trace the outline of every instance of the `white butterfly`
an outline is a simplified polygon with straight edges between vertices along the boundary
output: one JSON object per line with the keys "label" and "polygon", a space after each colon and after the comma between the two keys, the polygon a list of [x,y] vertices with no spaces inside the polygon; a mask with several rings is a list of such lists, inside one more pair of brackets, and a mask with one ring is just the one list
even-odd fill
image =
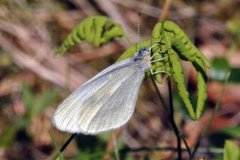
{"label": "white butterfly", "polygon": [[92,78],[67,97],[58,107],[53,116],[53,123],[57,129],[71,133],[96,134],[118,128],[126,123],[132,115],[134,110],[140,86],[142,82],[146,71],[151,68],[151,59],[150,54],[151,48],[144,48],[139,50],[133,57],[116,63],[108,67]]}

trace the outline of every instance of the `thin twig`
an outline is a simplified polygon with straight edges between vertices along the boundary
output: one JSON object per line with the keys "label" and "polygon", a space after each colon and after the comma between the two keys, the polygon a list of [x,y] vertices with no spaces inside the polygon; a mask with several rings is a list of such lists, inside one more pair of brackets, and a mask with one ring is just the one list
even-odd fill
{"label": "thin twig", "polygon": [[168,81],[169,100],[169,108],[170,106],[169,120],[171,124],[173,130],[177,139],[177,148],[178,156],[178,160],[182,160],[182,153],[181,142],[181,138],[180,133],[175,122],[174,117],[174,113],[173,100],[171,86],[171,82],[168,78],[167,83]]}
{"label": "thin twig", "polygon": [[186,140],[182,134],[180,134],[181,137],[186,147],[189,157],[190,160],[192,158],[192,154],[191,149],[188,144]]}
{"label": "thin twig", "polygon": [[[163,151],[174,151],[174,152],[178,151],[178,149],[174,147],[169,146],[163,147],[152,147],[154,148],[148,147],[146,147],[142,146],[144,147],[134,148],[127,147],[125,148],[120,150],[119,152],[120,154],[124,154],[130,152],[146,152]],[[223,154],[223,149],[221,148],[199,148],[199,151],[202,153],[206,153],[206,152],[210,153],[219,154]],[[182,148],[182,152],[188,152],[186,148]]]}
{"label": "thin twig", "polygon": [[[178,129],[174,120],[174,116],[173,118],[170,122],[169,120],[169,125],[174,129],[175,127],[175,131],[173,132],[177,133],[175,132],[177,129],[178,135],[183,141],[186,147],[187,152],[190,158],[192,157],[191,150],[182,134],[181,133]],[[166,101],[165,103],[164,99],[161,94],[160,91],[159,91],[155,81],[154,82],[154,78],[152,74],[151,76],[151,79],[154,86],[157,92],[157,94],[164,108],[165,109],[166,109],[168,115],[170,115],[170,110],[167,106]],[[172,96],[172,93],[168,93],[171,94]]]}
{"label": "thin twig", "polygon": [[176,135],[177,133],[177,139],[179,151],[178,153],[179,155],[181,151],[182,153],[181,146],[181,139],[182,139],[186,147],[188,155],[189,155],[189,158],[193,157],[192,156],[190,147],[189,147],[187,142],[177,127],[177,126],[174,119],[174,112],[173,99],[171,87],[171,82],[168,78],[169,95],[170,112],[169,117],[170,115],[170,122],[172,126],[175,133]]}
{"label": "thin twig", "polygon": [[[119,151],[121,155],[122,154],[129,152],[144,152],[159,151],[174,151],[174,152],[178,151],[178,148],[173,147],[169,146],[165,147],[152,147],[154,148],[148,147],[146,147],[142,146],[144,147],[134,148],[127,147],[123,149],[122,149]],[[188,150],[186,149],[181,149],[185,152]]]}
{"label": "thin twig", "polygon": [[[61,147],[59,150],[60,153],[62,153],[70,143],[77,134],[75,133],[71,135],[67,140]],[[53,159],[54,160],[55,159],[60,155],[57,153],[53,156],[52,160]]]}
{"label": "thin twig", "polygon": [[202,133],[199,137],[195,146],[192,153],[192,159],[194,159],[194,157],[200,145],[203,138],[205,137],[210,126],[211,125],[214,118],[219,109],[220,105],[220,102],[224,94],[227,82],[228,82],[231,72],[232,71],[227,71],[229,72],[226,72],[224,81],[223,86],[221,90],[220,95],[218,98],[212,114],[211,115],[211,116],[208,121]]}
{"label": "thin twig", "polygon": [[166,103],[160,92],[154,79],[153,75],[151,75],[151,79],[156,91],[159,98],[164,108],[165,109],[166,109],[169,114],[169,108],[168,108]]}
{"label": "thin twig", "polygon": [[165,1],[164,6],[161,14],[160,15],[159,20],[161,21],[165,19],[166,19],[167,16],[169,12],[170,6],[171,8],[172,0],[166,0],[166,3]]}

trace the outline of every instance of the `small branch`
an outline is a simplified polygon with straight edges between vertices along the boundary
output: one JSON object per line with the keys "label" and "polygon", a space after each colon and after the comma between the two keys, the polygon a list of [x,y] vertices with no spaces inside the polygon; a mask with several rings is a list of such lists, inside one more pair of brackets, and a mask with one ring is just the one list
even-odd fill
{"label": "small branch", "polygon": [[[178,148],[167,146],[169,147],[155,147],[153,148],[147,147],[131,148],[127,147],[123,149],[122,149],[119,151],[121,155],[122,154],[129,152],[141,152],[146,151],[144,152],[159,151],[174,151],[174,152],[178,151]],[[186,149],[181,149],[185,152],[188,150]]]}
{"label": "small branch", "polygon": [[163,8],[162,13],[160,15],[159,20],[161,21],[165,19],[166,19],[167,16],[169,12],[170,6],[171,8],[172,0],[166,0],[166,1]]}
{"label": "small branch", "polygon": [[[190,158],[191,158],[191,150],[187,143],[185,139],[182,135],[180,131],[178,129],[176,124],[174,120],[174,111],[172,95],[171,88],[171,84],[169,79],[168,81],[169,97],[169,103],[170,107],[169,109],[165,101],[164,102],[164,98],[161,96],[160,91],[159,91],[155,81],[154,82],[154,78],[152,74],[151,76],[151,79],[154,86],[157,92],[157,94],[164,108],[165,110],[166,108],[167,113],[169,116],[169,124],[173,130],[176,136],[179,150],[178,154],[181,155],[180,153],[181,151],[181,139],[183,139],[183,141],[186,147],[186,149],[188,153]],[[180,157],[181,159],[181,156]]]}
{"label": "small branch", "polygon": [[181,146],[181,139],[182,139],[186,147],[188,154],[191,160],[192,155],[191,150],[187,143],[187,142],[181,133],[178,129],[174,119],[174,112],[173,99],[171,87],[171,82],[172,81],[168,80],[169,97],[170,111],[169,118],[170,116],[170,122],[177,137],[177,141],[179,150],[178,154],[180,154],[181,151],[182,153]]}
{"label": "small branch", "polygon": [[181,138],[180,133],[175,122],[174,117],[174,111],[172,95],[171,85],[171,81],[169,79],[167,80],[168,84],[169,98],[169,108],[170,106],[169,120],[173,130],[177,139],[177,146],[178,160],[182,160],[182,153],[181,142]]}
{"label": "small branch", "polygon": [[[146,147],[142,146],[144,147],[134,148],[127,147],[125,148],[120,150],[119,153],[121,154],[125,154],[129,152],[146,152],[163,151],[172,151],[177,152],[178,150],[177,148],[168,146],[164,147],[156,147],[152,148],[150,147]],[[199,151],[202,153],[207,153],[205,152],[216,154],[223,154],[223,149],[221,148],[199,148]],[[188,149],[184,148],[182,148],[182,152],[188,152]]]}
{"label": "small branch", "polygon": [[169,112],[169,108],[168,108],[166,103],[160,92],[154,79],[153,75],[151,75],[151,80],[154,86],[158,96],[165,110],[166,108],[167,112],[168,114]]}
{"label": "small branch", "polygon": [[63,152],[69,144],[77,134],[75,133],[71,135],[68,139],[62,146],[60,149],[60,152]]}
{"label": "small branch", "polygon": [[189,159],[192,159],[192,154],[191,149],[188,145],[188,144],[186,140],[182,135],[181,133],[180,135],[186,147],[189,157]]}
{"label": "small branch", "polygon": [[[70,143],[77,134],[75,133],[71,135],[67,140],[61,147],[59,150],[60,153],[62,153]],[[59,156],[57,152],[53,157],[52,160],[54,160]]]}

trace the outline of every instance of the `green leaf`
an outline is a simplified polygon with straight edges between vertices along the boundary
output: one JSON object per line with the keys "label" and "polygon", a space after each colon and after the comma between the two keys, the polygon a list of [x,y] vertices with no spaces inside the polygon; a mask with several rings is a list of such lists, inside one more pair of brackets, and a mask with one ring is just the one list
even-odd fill
{"label": "green leaf", "polygon": [[31,110],[33,105],[34,105],[34,96],[30,88],[30,86],[24,83],[22,86],[21,91],[24,104],[27,112]]}
{"label": "green leaf", "polygon": [[229,83],[240,83],[240,78],[239,74],[240,72],[240,68],[237,68],[233,67],[230,69],[231,73],[231,74],[229,78]]}
{"label": "green leaf", "polygon": [[15,127],[11,125],[12,126],[6,126],[8,127],[4,128],[3,132],[0,136],[1,137],[0,140],[0,146],[4,146],[7,147],[11,146],[14,141],[15,136],[18,128]]}
{"label": "green leaf", "polygon": [[213,80],[223,82],[225,79],[226,75],[228,72],[230,68],[230,66],[226,58],[214,58],[212,61],[212,66],[210,72],[210,78]]}
{"label": "green leaf", "polygon": [[206,98],[207,100],[207,90],[206,92],[207,84],[207,78],[205,73],[199,66],[194,63],[194,66],[197,71],[197,96],[198,94],[197,104],[195,112],[196,116],[195,118],[198,119],[200,118],[204,109]]}
{"label": "green leaf", "polygon": [[104,157],[105,151],[95,151],[91,153],[82,151],[79,150],[77,154],[71,159],[74,160],[93,160],[102,159],[103,155]]}
{"label": "green leaf", "polygon": [[56,54],[62,54],[68,50],[71,47],[77,43],[84,41],[85,41],[91,44],[96,47],[98,47],[103,44],[117,37],[122,37],[123,35],[123,31],[120,25],[116,23],[104,16],[90,16],[92,17],[88,17],[83,20],[72,30],[56,52]]}
{"label": "green leaf", "polygon": [[47,90],[39,94],[39,95],[35,97],[35,102],[34,100],[35,104],[31,107],[33,107],[32,112],[31,114],[33,115],[37,115],[41,113],[45,110],[45,108],[52,104],[57,99],[58,95],[57,91],[49,89],[50,90]]}
{"label": "green leaf", "polygon": [[239,160],[240,158],[240,148],[235,144],[231,141],[230,140],[226,140],[225,142],[224,149],[224,160]]}
{"label": "green leaf", "polygon": [[240,29],[239,31],[240,25],[240,21],[238,16],[233,17],[232,19],[228,20],[226,24],[226,28],[232,37],[233,38],[232,43],[234,45],[238,46],[240,43]]}
{"label": "green leaf", "polygon": [[32,117],[37,115],[44,111],[45,108],[49,106],[49,105],[55,101],[58,96],[58,94],[55,90],[51,90],[51,89],[45,91],[37,95],[33,94],[32,90],[30,88],[27,84],[23,84],[22,91],[22,96],[23,100],[26,110],[25,116],[25,120],[30,121],[31,121]]}
{"label": "green leaf", "polygon": [[64,160],[64,158],[60,150],[60,149],[57,144],[55,137],[49,132],[49,134],[51,138],[52,143],[55,149],[56,151],[57,149],[57,152],[53,157],[51,160],[55,160],[58,159],[59,156],[60,160]]}
{"label": "green leaf", "polygon": [[224,128],[217,132],[222,133],[223,133],[232,137],[239,138],[240,138],[240,126],[236,127],[228,128]]}
{"label": "green leaf", "polygon": [[231,74],[229,78],[228,83],[240,83],[240,78],[239,74],[240,72],[240,68],[232,67],[231,67],[226,58],[214,58],[212,61],[212,66],[210,72],[210,76],[211,80],[220,82],[224,82],[225,76],[230,70]]}
{"label": "green leaf", "polygon": [[182,65],[181,65],[179,57],[175,52],[174,50],[170,49],[168,50],[169,56],[169,57],[172,69],[172,74],[179,92],[179,94],[183,101],[186,107],[191,118],[195,120],[196,118],[195,114],[194,109],[192,106],[191,101],[190,103],[189,93],[186,88],[184,78]]}

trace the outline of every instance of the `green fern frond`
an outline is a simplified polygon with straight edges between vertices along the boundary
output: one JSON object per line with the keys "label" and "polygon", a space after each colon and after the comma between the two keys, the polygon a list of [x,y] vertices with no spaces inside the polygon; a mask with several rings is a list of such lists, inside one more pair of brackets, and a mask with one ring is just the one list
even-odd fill
{"label": "green fern frond", "polygon": [[103,16],[92,16],[83,20],[72,30],[64,41],[61,45],[57,50],[55,54],[62,54],[68,50],[71,47],[80,42],[85,41],[96,47],[98,47],[103,44],[113,39],[113,38],[122,37],[123,35],[123,31],[120,25],[108,19],[107,17]]}

